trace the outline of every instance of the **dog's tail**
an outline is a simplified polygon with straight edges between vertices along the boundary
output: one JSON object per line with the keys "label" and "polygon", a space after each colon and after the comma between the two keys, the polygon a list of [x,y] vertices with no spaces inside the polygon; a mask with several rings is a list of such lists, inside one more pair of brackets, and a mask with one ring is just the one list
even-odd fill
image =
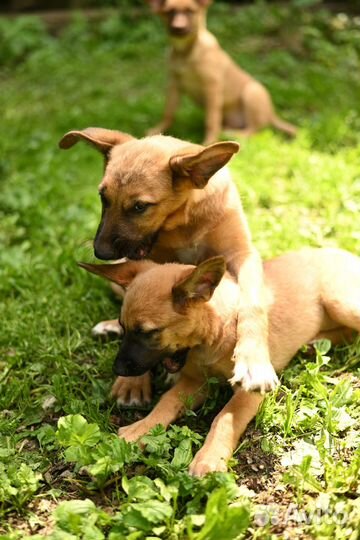
{"label": "dog's tail", "polygon": [[297,133],[298,128],[291,124],[281,119],[276,115],[274,115],[274,116],[271,123],[273,127],[284,132],[290,136],[295,137]]}

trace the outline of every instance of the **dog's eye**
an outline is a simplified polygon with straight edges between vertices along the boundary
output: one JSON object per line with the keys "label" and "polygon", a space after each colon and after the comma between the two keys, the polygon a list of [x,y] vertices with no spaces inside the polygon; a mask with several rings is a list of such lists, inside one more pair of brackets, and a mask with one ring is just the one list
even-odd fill
{"label": "dog's eye", "polygon": [[150,203],[143,202],[139,201],[137,201],[133,206],[131,209],[132,212],[139,214],[143,213],[150,205]]}
{"label": "dog's eye", "polygon": [[157,329],[147,330],[139,326],[137,326],[133,329],[133,333],[139,336],[146,338],[154,336],[159,332],[159,329]]}
{"label": "dog's eye", "polygon": [[110,202],[109,201],[103,192],[101,192],[99,193],[101,201],[103,207],[108,208],[110,206]]}

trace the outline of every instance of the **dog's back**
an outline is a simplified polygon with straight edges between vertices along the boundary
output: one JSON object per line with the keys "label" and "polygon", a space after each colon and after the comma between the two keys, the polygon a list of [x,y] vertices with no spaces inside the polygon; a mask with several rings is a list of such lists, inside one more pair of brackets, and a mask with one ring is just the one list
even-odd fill
{"label": "dog's back", "polygon": [[276,369],[282,369],[301,346],[319,337],[337,337],[348,327],[360,332],[360,259],[348,252],[338,249],[306,249],[284,255],[265,263],[265,274],[269,292],[269,300],[271,304],[269,322],[269,332],[271,356]]}
{"label": "dog's back", "polygon": [[[278,372],[284,368],[290,360],[303,345],[321,337],[327,337],[334,340],[351,335],[350,328],[360,333],[360,258],[346,251],[338,249],[313,249],[309,248],[280,256],[264,263],[264,267],[269,306],[269,344],[272,363]],[[236,317],[236,309],[232,309],[235,300],[242,297],[236,290],[237,286],[230,275],[226,274],[213,298],[214,308],[223,311],[228,298],[228,318]]]}

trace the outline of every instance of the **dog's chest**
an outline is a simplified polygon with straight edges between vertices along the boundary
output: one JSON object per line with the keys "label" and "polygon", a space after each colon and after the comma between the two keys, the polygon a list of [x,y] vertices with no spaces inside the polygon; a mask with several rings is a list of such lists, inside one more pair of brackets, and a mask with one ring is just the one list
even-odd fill
{"label": "dog's chest", "polygon": [[176,257],[179,262],[183,264],[197,264],[204,260],[206,254],[206,250],[205,246],[197,244],[192,245],[185,248],[181,248],[176,250]]}
{"label": "dog's chest", "polygon": [[204,85],[201,77],[197,70],[196,62],[191,60],[192,59],[187,60],[175,59],[172,65],[172,69],[180,87],[181,91],[193,98],[197,102],[201,104],[204,100]]}

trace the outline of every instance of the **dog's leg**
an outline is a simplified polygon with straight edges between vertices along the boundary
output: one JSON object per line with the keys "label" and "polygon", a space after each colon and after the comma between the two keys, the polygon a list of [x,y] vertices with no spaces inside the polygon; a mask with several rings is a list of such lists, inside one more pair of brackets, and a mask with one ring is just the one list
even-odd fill
{"label": "dog's leg", "polygon": [[223,89],[221,81],[216,81],[207,84],[206,89],[205,102],[206,106],[205,131],[205,138],[202,144],[207,145],[216,142],[218,139],[221,131],[223,116]]}
{"label": "dog's leg", "polygon": [[250,137],[254,134],[255,134],[256,130],[249,128],[245,128],[241,129],[227,129],[223,130],[223,134],[225,137],[230,139],[235,138],[241,138],[245,139]]}
{"label": "dog's leg", "polygon": [[116,399],[118,405],[142,405],[148,403],[150,403],[152,395],[151,384],[151,376],[150,371],[141,376],[131,377],[126,377],[118,376],[115,381],[112,387],[111,394],[114,399]]}
{"label": "dog's leg", "polygon": [[263,278],[263,268],[260,256],[255,250],[250,250],[240,263],[238,274],[238,281],[241,291],[241,305],[239,306],[237,332],[238,340],[233,354],[234,366],[234,374],[230,380],[231,384],[241,383],[243,389],[247,391],[258,391],[262,393],[273,390],[278,383],[278,378],[271,363],[268,346],[268,324],[266,294]]}
{"label": "dog's leg", "polygon": [[123,335],[123,329],[117,318],[113,320],[108,320],[102,321],[95,325],[92,329],[92,335],[95,337],[109,337],[110,335],[114,335],[119,336]]}
{"label": "dog's leg", "polygon": [[[122,327],[117,319],[112,320],[108,320],[102,321],[94,326],[92,329],[93,336],[98,337],[109,337],[112,335],[118,336],[122,336],[124,332]],[[113,291],[117,297],[121,300],[124,298],[125,293],[125,289],[121,286],[112,282],[110,285]]]}
{"label": "dog's leg", "polygon": [[[349,291],[338,298],[334,297],[330,300],[325,300],[326,309],[331,318],[343,325],[346,329],[346,336],[351,336],[351,328],[360,334],[360,297],[359,290],[349,288]],[[334,288],[337,286],[334,283]]]}
{"label": "dog's leg", "polygon": [[245,430],[248,424],[255,416],[263,399],[262,396],[256,393],[249,393],[242,390],[238,389],[228,403],[216,417],[212,423],[210,431],[207,436],[203,447],[198,451],[190,465],[189,472],[196,476],[202,476],[209,472],[220,471],[227,471],[227,463],[236,447],[240,437]]}
{"label": "dog's leg", "polygon": [[172,124],[174,120],[176,112],[178,108],[180,99],[180,94],[178,84],[175,78],[172,76],[169,86],[166,98],[165,108],[163,118],[161,122],[153,128],[146,133],[149,135],[154,135],[162,133],[167,131]]}
{"label": "dog's leg", "polygon": [[307,344],[311,346],[318,340],[327,339],[331,341],[332,345],[340,345],[350,343],[355,340],[356,334],[356,330],[351,328],[343,327],[338,327],[340,328],[320,332],[312,341]]}
{"label": "dog's leg", "polygon": [[249,391],[259,390],[263,392],[271,390],[277,385],[278,379],[271,362],[268,347],[268,311],[266,292],[263,275],[263,268],[260,256],[252,244],[250,233],[243,210],[240,206],[237,212],[235,212],[212,232],[207,238],[208,246],[218,253],[221,245],[221,254],[225,257],[229,271],[237,278],[241,292],[241,304],[239,308],[237,328],[237,343],[233,353],[234,369],[233,376],[230,380],[231,384],[241,384],[244,390]]}
{"label": "dog's leg", "polygon": [[194,379],[181,374],[179,381],[169,390],[162,396],[160,400],[150,414],[143,419],[125,427],[120,428],[118,432],[120,437],[125,438],[127,442],[135,441],[139,439],[157,425],[161,424],[166,427],[173,421],[183,414],[187,406],[186,401],[191,397],[192,399],[189,405],[192,409],[196,408],[204,401],[206,394],[204,387],[204,381],[199,379]]}

